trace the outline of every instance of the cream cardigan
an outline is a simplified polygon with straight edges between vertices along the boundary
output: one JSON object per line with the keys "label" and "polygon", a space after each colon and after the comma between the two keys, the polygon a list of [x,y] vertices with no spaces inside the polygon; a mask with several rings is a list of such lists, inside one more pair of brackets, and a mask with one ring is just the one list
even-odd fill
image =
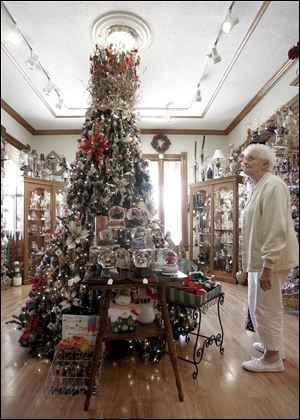
{"label": "cream cardigan", "polygon": [[279,271],[293,268],[299,264],[299,246],[291,215],[290,196],[288,188],[284,181],[278,177],[268,172],[262,176],[255,186],[250,200],[244,210],[242,224],[242,265],[244,272],[260,272],[263,267],[269,268],[275,271]]}

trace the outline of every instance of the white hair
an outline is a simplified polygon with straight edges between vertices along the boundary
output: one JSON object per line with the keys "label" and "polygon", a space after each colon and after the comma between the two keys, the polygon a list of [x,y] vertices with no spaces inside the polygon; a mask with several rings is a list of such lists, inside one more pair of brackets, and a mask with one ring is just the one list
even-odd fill
{"label": "white hair", "polygon": [[268,145],[257,143],[253,143],[246,147],[246,149],[242,152],[245,156],[251,152],[255,152],[255,155],[259,158],[268,162],[268,171],[270,172],[272,171],[274,167],[276,162],[276,158],[275,151],[268,146]]}

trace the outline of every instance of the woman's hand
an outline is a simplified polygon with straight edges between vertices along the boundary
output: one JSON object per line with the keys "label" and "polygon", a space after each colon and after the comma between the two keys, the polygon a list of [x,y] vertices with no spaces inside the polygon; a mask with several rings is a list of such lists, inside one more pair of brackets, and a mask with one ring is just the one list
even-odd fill
{"label": "woman's hand", "polygon": [[272,286],[272,270],[264,267],[258,278],[259,283],[261,288],[265,291],[267,290],[271,290]]}

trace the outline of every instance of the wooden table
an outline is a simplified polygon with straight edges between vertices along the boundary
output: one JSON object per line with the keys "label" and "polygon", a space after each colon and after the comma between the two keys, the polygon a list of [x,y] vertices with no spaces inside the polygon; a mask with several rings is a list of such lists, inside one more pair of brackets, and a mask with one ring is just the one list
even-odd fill
{"label": "wooden table", "polygon": [[[100,360],[103,356],[103,342],[111,340],[145,338],[165,335],[168,348],[168,353],[170,357],[175,377],[179,400],[184,401],[178,365],[175,345],[164,291],[165,287],[181,281],[188,276],[183,273],[179,272],[175,275],[169,276],[158,274],[151,276],[148,284],[143,284],[142,279],[138,279],[134,277],[133,273],[129,272],[126,274],[114,279],[112,285],[107,284],[108,279],[93,275],[88,276],[83,282],[89,289],[96,290],[101,290],[103,294],[102,298],[103,300],[100,306],[100,319],[93,356],[86,397],[84,405],[84,411],[88,410],[93,389],[95,383],[97,370]],[[112,290],[120,288],[135,288],[137,287],[150,287],[156,289],[164,323],[164,329],[157,321],[150,324],[138,324],[134,332],[114,333],[110,330],[108,320],[108,310],[112,295]]]}

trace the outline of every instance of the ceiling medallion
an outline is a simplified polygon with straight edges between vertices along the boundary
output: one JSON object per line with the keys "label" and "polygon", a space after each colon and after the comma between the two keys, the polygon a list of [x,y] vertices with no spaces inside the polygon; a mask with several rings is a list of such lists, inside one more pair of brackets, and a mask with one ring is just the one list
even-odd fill
{"label": "ceiling medallion", "polygon": [[150,45],[151,39],[150,29],[144,20],[133,14],[125,12],[112,12],[104,15],[97,19],[93,26],[92,33],[94,44],[107,45],[112,43],[119,47],[122,42],[122,48],[128,49],[137,48],[140,53]]}

